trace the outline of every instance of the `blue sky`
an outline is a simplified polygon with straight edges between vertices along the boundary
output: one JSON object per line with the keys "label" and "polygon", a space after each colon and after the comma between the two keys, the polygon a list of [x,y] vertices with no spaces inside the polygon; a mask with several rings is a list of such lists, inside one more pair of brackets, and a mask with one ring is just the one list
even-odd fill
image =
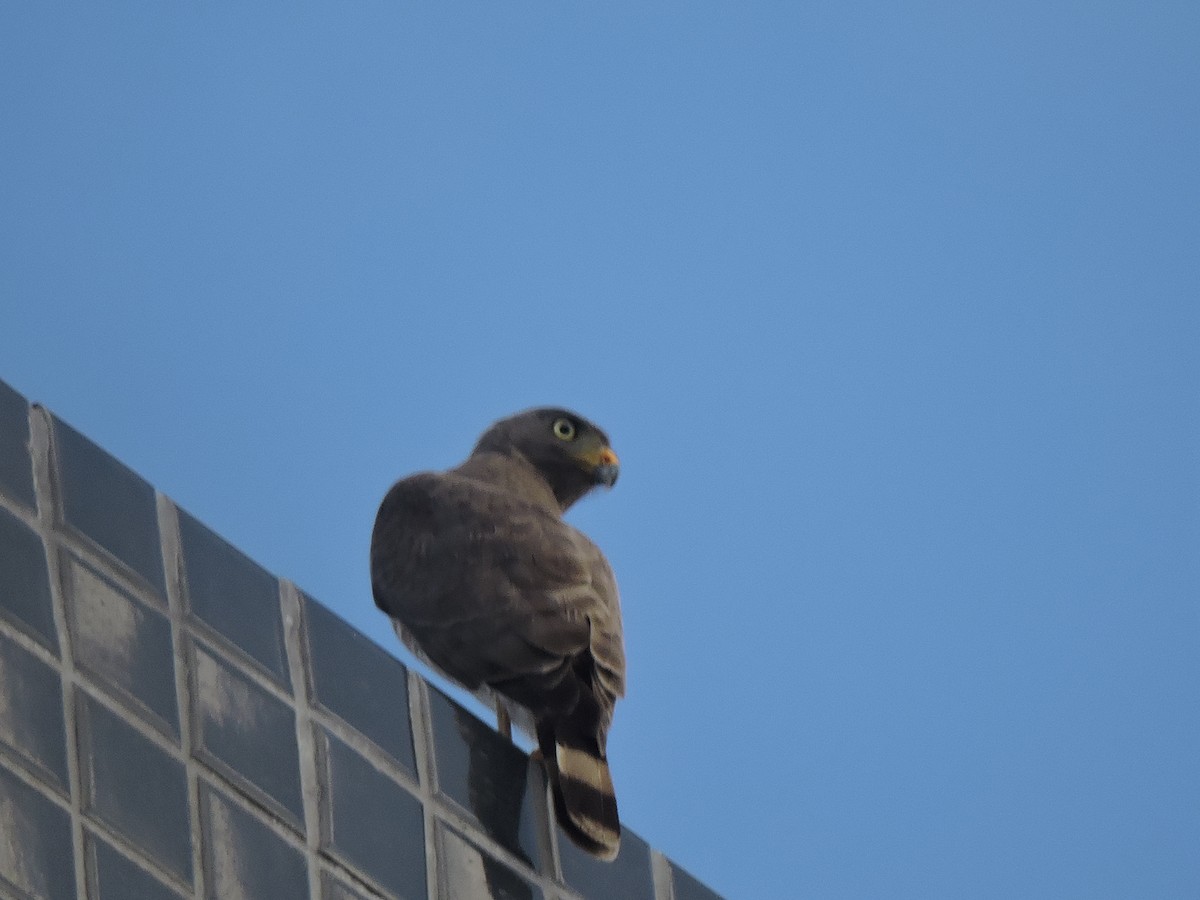
{"label": "blue sky", "polygon": [[456,463],[490,420],[537,403],[570,405],[607,428],[624,463],[621,484],[571,513],[608,553],[623,587],[631,692],[618,710],[611,751],[624,821],[729,898],[1193,898],[1200,894],[1200,471],[1200,7],[1193,3],[604,3],[113,3],[5,5],[0,31],[0,377],[67,419],[274,572],[292,579],[388,648],[397,645],[370,598],[365,554],[376,503],[397,476]]}

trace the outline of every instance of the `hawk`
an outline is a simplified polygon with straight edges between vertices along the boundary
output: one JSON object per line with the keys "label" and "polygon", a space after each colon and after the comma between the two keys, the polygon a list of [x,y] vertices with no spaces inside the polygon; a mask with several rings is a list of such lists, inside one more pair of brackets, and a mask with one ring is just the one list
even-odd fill
{"label": "hawk", "polygon": [[550,779],[558,822],[575,842],[597,858],[613,859],[619,849],[620,823],[605,747],[614,707],[625,688],[625,662],[618,592],[612,569],[594,542],[562,519],[565,510],[598,485],[613,486],[620,466],[603,430],[565,408],[537,408],[500,420],[485,431],[464,463],[445,471],[416,473],[397,482],[382,500],[373,529],[370,558],[373,593],[377,606],[390,617],[402,641],[432,667],[494,705],[506,733],[510,714],[535,736]]}

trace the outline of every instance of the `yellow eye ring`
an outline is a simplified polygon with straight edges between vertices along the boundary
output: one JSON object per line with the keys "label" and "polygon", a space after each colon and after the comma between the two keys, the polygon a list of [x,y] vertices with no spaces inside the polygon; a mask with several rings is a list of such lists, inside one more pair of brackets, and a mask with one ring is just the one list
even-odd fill
{"label": "yellow eye ring", "polygon": [[553,424],[552,429],[555,436],[564,441],[570,441],[574,439],[576,435],[576,429],[574,424],[569,420],[565,418],[558,418]]}

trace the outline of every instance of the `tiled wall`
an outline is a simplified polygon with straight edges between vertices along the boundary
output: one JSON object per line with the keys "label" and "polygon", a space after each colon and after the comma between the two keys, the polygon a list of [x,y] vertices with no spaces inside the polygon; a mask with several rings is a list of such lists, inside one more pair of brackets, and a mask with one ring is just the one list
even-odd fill
{"label": "tiled wall", "polygon": [[600,863],[580,852],[551,824],[541,769],[495,733],[318,603],[261,568],[65,423],[0,383],[0,897],[93,900],[362,900],[368,898],[502,900],[713,900],[717,896],[627,830],[616,862]]}

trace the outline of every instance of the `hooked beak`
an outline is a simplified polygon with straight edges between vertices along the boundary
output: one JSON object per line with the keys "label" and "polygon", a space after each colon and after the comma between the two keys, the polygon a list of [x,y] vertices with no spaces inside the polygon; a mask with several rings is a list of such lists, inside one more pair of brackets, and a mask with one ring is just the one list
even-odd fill
{"label": "hooked beak", "polygon": [[617,481],[619,474],[619,459],[612,449],[606,446],[597,453],[593,473],[593,477],[596,483],[611,488]]}

